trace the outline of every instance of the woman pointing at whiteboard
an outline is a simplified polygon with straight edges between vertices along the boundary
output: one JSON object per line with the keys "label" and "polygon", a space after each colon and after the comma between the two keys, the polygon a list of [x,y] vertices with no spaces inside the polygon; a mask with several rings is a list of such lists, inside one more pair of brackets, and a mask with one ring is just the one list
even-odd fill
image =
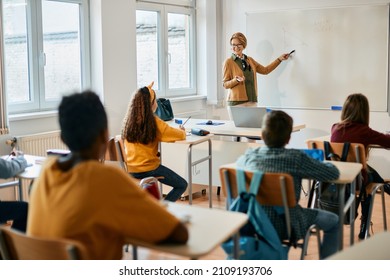
{"label": "woman pointing at whiteboard", "polygon": [[[234,106],[238,105],[245,106],[257,106],[257,77],[256,72],[264,75],[268,74],[278,67],[282,61],[288,59],[291,53],[283,54],[267,66],[263,66],[252,58],[244,54],[243,52],[247,45],[247,40],[244,34],[238,32],[233,34],[230,40],[230,44],[233,52],[229,58],[225,60],[223,68],[223,84],[224,88],[229,90],[227,100],[227,106]],[[230,111],[228,108],[229,115],[230,117]]]}

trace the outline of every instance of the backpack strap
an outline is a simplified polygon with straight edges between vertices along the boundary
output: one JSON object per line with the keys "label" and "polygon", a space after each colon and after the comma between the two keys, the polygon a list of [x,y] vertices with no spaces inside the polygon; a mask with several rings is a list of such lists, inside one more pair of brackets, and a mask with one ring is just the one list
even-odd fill
{"label": "backpack strap", "polygon": [[331,144],[327,141],[324,141],[324,149],[326,161],[327,160],[344,161],[344,163],[347,159],[348,154],[349,150],[350,144],[351,143],[347,142],[344,143],[341,157],[338,155],[332,152],[330,145]]}
{"label": "backpack strap", "polygon": [[[251,171],[253,172],[253,176],[250,185],[249,193],[254,194],[256,197],[263,175],[265,173],[259,170],[254,170],[256,171]],[[236,169],[237,186],[238,190],[238,194],[245,193],[247,193],[246,188],[245,174],[245,170],[241,169]]]}
{"label": "backpack strap", "polygon": [[253,170],[253,176],[250,185],[250,189],[249,191],[250,193],[255,195],[256,196],[260,187],[260,185],[262,178],[264,174],[264,172],[259,170],[255,170],[254,172]]}
{"label": "backpack strap", "polygon": [[345,142],[343,148],[342,155],[340,160],[345,162],[347,159],[348,154],[349,150],[350,144],[349,142]]}
{"label": "backpack strap", "polygon": [[330,143],[328,141],[324,141],[324,148],[325,156],[326,160],[331,160],[340,161],[340,156],[334,153],[333,152],[330,146]]}
{"label": "backpack strap", "polygon": [[331,160],[331,154],[330,143],[328,141],[324,141],[324,151],[325,155],[324,155],[326,160]]}

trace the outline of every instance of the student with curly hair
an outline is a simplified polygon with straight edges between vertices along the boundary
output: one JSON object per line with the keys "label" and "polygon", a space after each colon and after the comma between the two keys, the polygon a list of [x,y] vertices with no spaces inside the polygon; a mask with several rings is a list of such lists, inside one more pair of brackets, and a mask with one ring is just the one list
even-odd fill
{"label": "student with curly hair", "polygon": [[151,85],[138,89],[134,95],[129,105],[127,113],[124,119],[124,125],[122,131],[122,137],[124,140],[127,168],[130,174],[135,178],[140,179],[151,176],[156,177],[163,177],[160,181],[164,184],[171,186],[173,189],[166,195],[165,200],[174,201],[178,200],[185,191],[187,187],[187,181],[172,170],[162,165],[160,159],[160,155],[158,151],[159,142],[172,142],[186,139],[186,134],[183,126],[178,129],[170,126],[159,118],[153,113],[157,110],[156,92],[152,89],[153,83]]}

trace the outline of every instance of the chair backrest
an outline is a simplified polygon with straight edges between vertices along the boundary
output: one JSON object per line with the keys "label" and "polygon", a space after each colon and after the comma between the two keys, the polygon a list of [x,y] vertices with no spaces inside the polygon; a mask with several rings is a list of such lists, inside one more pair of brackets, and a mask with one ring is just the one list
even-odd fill
{"label": "chair backrest", "polygon": [[127,167],[125,158],[126,158],[124,147],[123,138],[122,140],[120,136],[114,136],[116,137],[112,137],[108,140],[107,147],[104,159],[110,161],[117,161],[124,170],[127,171]]}
{"label": "chair backrest", "polygon": [[[256,198],[259,203],[264,206],[280,206],[284,208],[285,216],[285,221],[289,238],[291,235],[291,218],[289,212],[289,208],[292,208],[296,206],[294,182],[292,175],[285,173],[264,173],[262,179]],[[223,193],[228,199],[227,204],[227,209],[231,203],[230,199],[228,195],[228,190],[232,200],[238,196],[237,190],[236,167],[230,166],[221,166],[220,171],[221,185]],[[253,172],[247,170],[245,173],[246,189],[249,190],[249,185],[253,176]]]}
{"label": "chair backrest", "polygon": [[0,253],[2,258],[8,260],[71,260],[86,259],[87,254],[84,245],[77,241],[66,239],[49,239],[29,236],[23,233],[12,229],[8,226],[0,226]]}
{"label": "chair backrest", "polygon": [[[363,165],[363,169],[366,169],[367,167],[366,157],[366,153],[364,145],[360,143],[351,143],[350,146],[348,153],[347,160],[349,162],[355,162],[360,163]],[[309,149],[320,149],[324,151],[325,153],[324,141],[318,140],[308,140],[307,145]],[[332,152],[340,156],[341,156],[343,150],[344,144],[344,143],[329,142]],[[325,157],[327,156],[326,154]]]}
{"label": "chair backrest", "polygon": [[[291,175],[286,173],[264,173],[261,183],[259,191],[257,195],[257,199],[261,205],[274,206],[284,206],[284,204],[282,196],[283,188],[285,188],[287,199],[287,206],[291,208],[296,205],[294,185],[293,179]],[[221,166],[220,169],[221,186],[224,195],[227,196],[227,189],[229,187],[232,198],[238,197],[237,189],[236,172],[236,167],[229,167]],[[245,177],[247,185],[247,190],[249,190],[249,184],[254,174],[250,171],[245,171]]]}

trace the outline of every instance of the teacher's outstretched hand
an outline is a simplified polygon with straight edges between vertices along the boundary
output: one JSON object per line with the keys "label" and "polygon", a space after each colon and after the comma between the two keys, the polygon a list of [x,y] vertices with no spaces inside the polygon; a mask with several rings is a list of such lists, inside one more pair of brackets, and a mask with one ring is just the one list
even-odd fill
{"label": "teacher's outstretched hand", "polygon": [[280,62],[284,60],[287,60],[290,56],[292,53],[291,51],[290,53],[286,53],[279,56],[278,59]]}

